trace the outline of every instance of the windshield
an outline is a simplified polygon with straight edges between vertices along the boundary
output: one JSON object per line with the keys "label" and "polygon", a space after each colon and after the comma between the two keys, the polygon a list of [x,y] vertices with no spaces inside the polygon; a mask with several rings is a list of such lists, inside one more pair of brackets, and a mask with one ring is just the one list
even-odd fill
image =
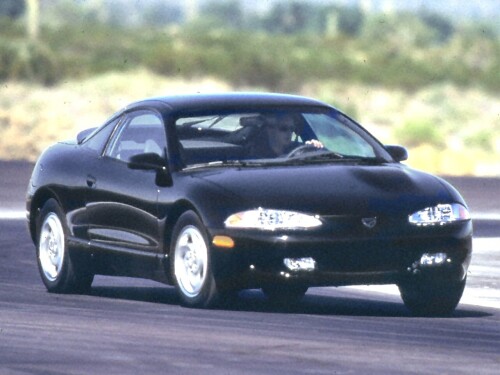
{"label": "windshield", "polygon": [[219,165],[226,163],[233,165],[237,162],[246,165],[269,163],[290,163],[298,161],[312,163],[337,162],[341,160],[370,160],[389,161],[390,158],[381,145],[362,128],[344,115],[333,110],[312,108],[308,110],[257,110],[250,112],[223,112],[192,116],[183,116],[176,119],[175,125],[181,148],[181,154],[185,166],[205,164]]}

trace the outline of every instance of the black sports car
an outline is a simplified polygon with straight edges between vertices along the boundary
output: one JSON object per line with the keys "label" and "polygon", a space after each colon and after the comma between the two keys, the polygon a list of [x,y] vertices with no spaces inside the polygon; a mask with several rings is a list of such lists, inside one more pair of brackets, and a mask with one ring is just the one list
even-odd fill
{"label": "black sports car", "polygon": [[300,300],[309,287],[366,284],[398,284],[404,304],[416,315],[442,315],[451,313],[457,305],[464,289],[472,248],[472,224],[466,204],[457,191],[442,179],[412,169],[400,163],[407,158],[407,151],[401,146],[384,146],[352,119],[327,104],[304,97],[275,94],[234,93],[226,94],[160,97],[137,102],[116,113],[100,127],[80,133],[75,141],[61,142],[47,149],[39,158],[28,187],[27,206],[30,232],[35,245],[41,278],[50,292],[88,292],[95,274],[142,277],[175,285],[183,304],[194,307],[210,307],[241,289],[261,288],[269,299],[282,303]]}

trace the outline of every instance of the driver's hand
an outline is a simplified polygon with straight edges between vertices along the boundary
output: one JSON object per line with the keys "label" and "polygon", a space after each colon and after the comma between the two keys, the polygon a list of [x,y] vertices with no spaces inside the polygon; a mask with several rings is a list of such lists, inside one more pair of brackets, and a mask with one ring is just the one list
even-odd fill
{"label": "driver's hand", "polygon": [[307,145],[312,145],[317,148],[324,148],[324,145],[319,140],[313,139],[314,140],[309,140],[304,143]]}

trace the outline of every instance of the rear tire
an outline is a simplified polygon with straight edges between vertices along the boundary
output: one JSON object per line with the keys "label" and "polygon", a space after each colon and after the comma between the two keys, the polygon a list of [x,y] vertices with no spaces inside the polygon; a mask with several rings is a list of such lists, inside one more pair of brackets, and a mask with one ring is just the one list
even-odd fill
{"label": "rear tire", "polygon": [[447,282],[440,281],[422,280],[410,283],[406,283],[399,285],[401,296],[406,307],[411,311],[413,315],[420,316],[447,316],[451,315],[459,303],[465,287],[466,279],[459,282]]}
{"label": "rear tire", "polygon": [[60,293],[69,293],[73,292],[82,293],[89,291],[93,280],[93,275],[85,265],[76,264],[72,261],[70,252],[68,248],[68,231],[65,221],[65,216],[63,211],[55,199],[49,199],[42,208],[37,223],[37,236],[38,240],[36,253],[39,272],[43,282],[49,292]]}
{"label": "rear tire", "polygon": [[171,274],[182,304],[188,307],[201,308],[206,308],[213,307],[219,299],[219,295],[213,274],[211,260],[209,245],[208,236],[201,220],[193,211],[188,211],[181,215],[174,228],[172,237],[171,260]]}

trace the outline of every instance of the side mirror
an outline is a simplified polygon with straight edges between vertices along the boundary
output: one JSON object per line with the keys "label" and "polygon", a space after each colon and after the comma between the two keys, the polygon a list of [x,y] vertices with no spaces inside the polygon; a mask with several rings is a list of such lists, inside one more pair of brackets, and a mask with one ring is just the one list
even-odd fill
{"label": "side mirror", "polygon": [[98,128],[96,127],[92,128],[91,128],[84,130],[77,134],[76,140],[77,138],[77,143],[80,144],[91,134]]}
{"label": "side mirror", "polygon": [[165,159],[156,153],[145,153],[139,154],[133,156],[129,159],[128,166],[130,169],[139,170],[151,170],[156,171],[156,184],[160,186],[172,186],[173,183],[171,174],[168,167],[168,164]]}
{"label": "side mirror", "polygon": [[128,166],[130,169],[149,170],[159,170],[163,169],[166,165],[165,160],[161,156],[156,153],[142,153],[133,156],[129,158]]}
{"label": "side mirror", "polygon": [[399,162],[404,161],[408,159],[408,153],[407,149],[401,146],[395,145],[386,145],[385,148],[392,158],[397,162]]}

